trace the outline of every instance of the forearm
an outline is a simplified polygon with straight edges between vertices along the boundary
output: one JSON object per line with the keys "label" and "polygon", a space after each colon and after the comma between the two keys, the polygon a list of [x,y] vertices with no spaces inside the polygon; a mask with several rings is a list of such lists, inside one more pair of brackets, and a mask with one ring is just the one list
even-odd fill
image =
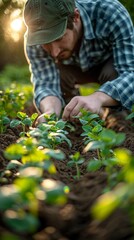
{"label": "forearm", "polygon": [[99,91],[98,91],[94,93],[94,95],[96,98],[97,99],[100,101],[101,105],[101,107],[111,107],[109,106],[113,107],[111,106],[116,106],[120,105],[120,103],[111,97],[107,94],[103,92]]}

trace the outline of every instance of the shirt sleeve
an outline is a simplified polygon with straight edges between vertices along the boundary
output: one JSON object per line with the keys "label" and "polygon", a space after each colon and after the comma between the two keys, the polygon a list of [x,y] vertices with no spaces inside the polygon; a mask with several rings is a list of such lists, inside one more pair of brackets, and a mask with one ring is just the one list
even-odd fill
{"label": "shirt sleeve", "polygon": [[109,42],[111,46],[113,54],[114,62],[114,66],[118,73],[118,78],[114,79],[113,81],[109,81],[103,84],[99,89],[99,91],[101,91],[107,94],[113,98],[114,99],[120,102],[122,106],[126,108],[131,110],[132,106],[134,103],[134,30],[132,22],[130,17],[127,11],[121,4],[116,2],[115,7],[114,4],[109,4],[115,9],[109,9],[112,7],[108,6],[105,10],[105,16],[107,19],[102,30],[105,35],[110,37],[109,38]]}
{"label": "shirt sleeve", "polygon": [[64,101],[62,97],[60,85],[60,80],[59,71],[57,68],[55,63],[51,57],[44,51],[40,45],[35,45],[37,46],[26,46],[26,50],[27,56],[29,60],[30,64],[31,77],[31,81],[34,87],[34,97],[35,103],[38,109],[39,109],[40,101],[44,98],[48,96],[57,96],[61,101],[62,105],[64,105]]}

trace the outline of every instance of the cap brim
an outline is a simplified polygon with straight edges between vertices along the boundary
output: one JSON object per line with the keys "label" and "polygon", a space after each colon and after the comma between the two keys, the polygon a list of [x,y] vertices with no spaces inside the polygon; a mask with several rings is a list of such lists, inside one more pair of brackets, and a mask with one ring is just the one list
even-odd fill
{"label": "cap brim", "polygon": [[67,19],[64,20],[66,21],[63,21],[52,27],[46,30],[43,30],[43,29],[39,31],[33,32],[27,31],[26,35],[27,41],[27,45],[30,46],[36,45],[47,44],[56,40],[63,36],[66,30],[67,26]]}

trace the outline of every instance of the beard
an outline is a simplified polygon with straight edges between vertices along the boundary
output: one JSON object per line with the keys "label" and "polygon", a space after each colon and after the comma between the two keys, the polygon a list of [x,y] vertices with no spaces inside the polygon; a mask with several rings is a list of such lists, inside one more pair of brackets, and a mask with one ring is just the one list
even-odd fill
{"label": "beard", "polygon": [[65,50],[64,50],[59,54],[57,58],[55,58],[55,61],[56,63],[61,62],[64,60],[66,60],[70,58],[72,56],[73,52],[73,51],[67,49]]}

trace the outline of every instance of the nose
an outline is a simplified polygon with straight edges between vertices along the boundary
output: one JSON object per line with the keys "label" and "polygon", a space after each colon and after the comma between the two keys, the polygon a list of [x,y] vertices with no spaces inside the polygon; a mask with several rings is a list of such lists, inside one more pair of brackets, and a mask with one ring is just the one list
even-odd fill
{"label": "nose", "polygon": [[51,43],[42,45],[43,49],[55,59],[57,58],[60,52],[60,48],[59,47],[56,43],[57,42],[53,42]]}
{"label": "nose", "polygon": [[56,43],[57,42],[52,42],[54,43],[51,43],[50,51],[50,55],[55,59],[57,58],[60,52],[60,48],[59,47]]}

